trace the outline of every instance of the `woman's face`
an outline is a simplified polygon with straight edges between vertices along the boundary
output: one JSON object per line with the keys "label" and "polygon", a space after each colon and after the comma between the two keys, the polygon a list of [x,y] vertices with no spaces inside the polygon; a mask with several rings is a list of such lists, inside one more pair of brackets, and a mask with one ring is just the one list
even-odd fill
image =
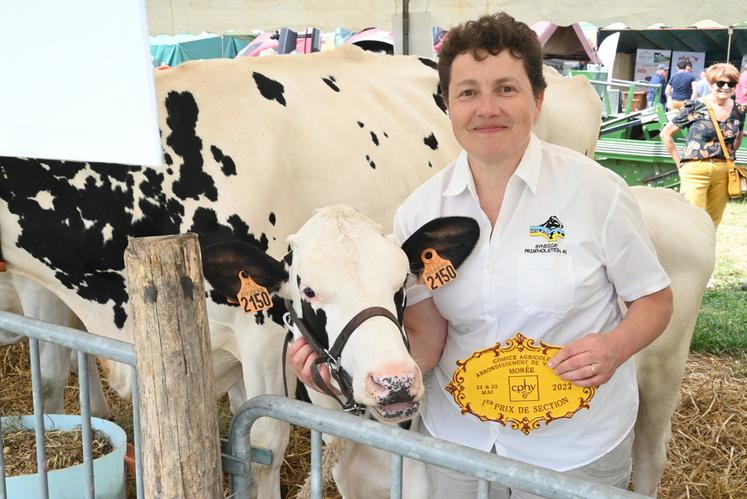
{"label": "woman's face", "polygon": [[713,95],[719,98],[725,99],[726,98],[730,98],[734,92],[737,82],[730,79],[722,75],[715,78],[711,85],[711,91]]}
{"label": "woman's face", "polygon": [[457,140],[471,158],[487,164],[506,162],[518,164],[527,146],[532,127],[541,109],[542,97],[535,97],[522,61],[511,56],[505,49],[497,55],[484,54],[485,58],[479,62],[469,53],[461,54],[454,59],[451,69],[448,106],[453,132]]}

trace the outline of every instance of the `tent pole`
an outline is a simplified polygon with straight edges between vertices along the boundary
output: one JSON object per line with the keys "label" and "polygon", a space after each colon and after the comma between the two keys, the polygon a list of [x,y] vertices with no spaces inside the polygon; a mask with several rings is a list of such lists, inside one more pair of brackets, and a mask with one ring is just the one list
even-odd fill
{"label": "tent pole", "polygon": [[733,31],[733,26],[729,26],[728,29],[728,40],[727,51],[726,62],[729,63],[730,59],[730,55],[732,39]]}

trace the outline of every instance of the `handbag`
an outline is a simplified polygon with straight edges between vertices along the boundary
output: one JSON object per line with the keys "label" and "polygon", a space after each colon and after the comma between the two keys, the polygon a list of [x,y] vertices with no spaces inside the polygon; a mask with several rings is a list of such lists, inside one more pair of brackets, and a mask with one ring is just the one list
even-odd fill
{"label": "handbag", "polygon": [[726,147],[722,132],[713,110],[709,103],[705,103],[716,132],[726,161],[728,165],[728,193],[730,198],[737,199],[747,194],[747,169],[743,166],[737,166],[731,159],[730,153]]}

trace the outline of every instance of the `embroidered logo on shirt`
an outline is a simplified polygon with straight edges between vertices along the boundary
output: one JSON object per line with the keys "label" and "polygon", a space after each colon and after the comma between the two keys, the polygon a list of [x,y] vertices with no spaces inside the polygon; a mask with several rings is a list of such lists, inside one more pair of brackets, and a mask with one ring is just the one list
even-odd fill
{"label": "embroidered logo on shirt", "polygon": [[565,232],[562,224],[556,216],[551,216],[547,221],[540,225],[534,225],[529,227],[529,232],[530,236],[537,236],[544,237],[548,240],[553,242],[565,238]]}
{"label": "embroidered logo on shirt", "polygon": [[550,216],[547,221],[540,225],[533,225],[529,227],[529,233],[530,237],[540,237],[544,238],[546,242],[537,243],[534,248],[525,248],[524,253],[554,253],[567,254],[567,250],[559,247],[559,241],[566,237],[566,233],[563,225],[556,216]]}

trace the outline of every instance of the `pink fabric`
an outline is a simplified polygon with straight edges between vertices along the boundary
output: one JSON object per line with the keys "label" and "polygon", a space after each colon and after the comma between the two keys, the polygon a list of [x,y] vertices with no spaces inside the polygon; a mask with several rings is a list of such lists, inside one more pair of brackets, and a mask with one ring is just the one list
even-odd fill
{"label": "pink fabric", "polygon": [[743,71],[740,76],[739,82],[736,87],[736,102],[742,104],[747,104],[747,95],[744,93],[747,92],[747,71]]}

